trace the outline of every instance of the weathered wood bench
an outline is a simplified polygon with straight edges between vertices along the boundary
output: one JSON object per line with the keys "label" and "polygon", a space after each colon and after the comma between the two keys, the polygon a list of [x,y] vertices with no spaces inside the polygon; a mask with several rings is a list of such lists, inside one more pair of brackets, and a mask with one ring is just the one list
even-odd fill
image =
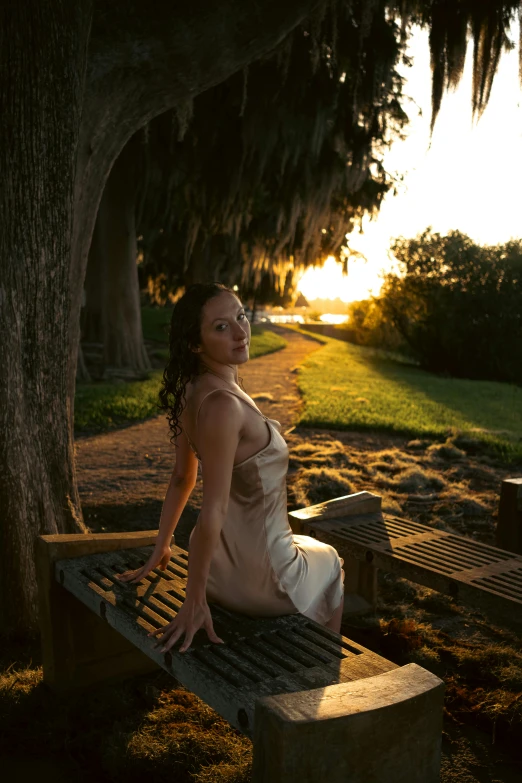
{"label": "weathered wood bench", "polygon": [[439,776],[443,684],[437,677],[413,663],[401,668],[343,636],[334,633],[301,615],[264,619],[235,615],[216,606],[211,608],[216,631],[226,642],[222,645],[211,644],[203,631],[197,633],[191,648],[184,655],[174,650],[162,654],[147,633],[172,620],[185,597],[188,552],[173,545],[171,561],[164,571],[158,569],[138,585],[120,583],[113,575],[144,563],[158,531],[127,534],[41,536],[36,543],[44,681],[57,690],[88,686],[112,677],[141,673],[159,666],[200,697],[238,729],[254,740],[253,780],[257,783],[281,783],[300,779],[300,783],[368,783],[437,783]]}
{"label": "weathered wood bench", "polygon": [[382,513],[380,496],[367,492],[360,492],[290,512],[289,517],[294,532],[309,535],[334,546],[344,558],[351,558],[345,568],[345,614],[373,608],[377,597],[376,575],[379,568],[451,596],[510,624],[522,624],[522,556],[454,534],[432,528],[422,524]]}

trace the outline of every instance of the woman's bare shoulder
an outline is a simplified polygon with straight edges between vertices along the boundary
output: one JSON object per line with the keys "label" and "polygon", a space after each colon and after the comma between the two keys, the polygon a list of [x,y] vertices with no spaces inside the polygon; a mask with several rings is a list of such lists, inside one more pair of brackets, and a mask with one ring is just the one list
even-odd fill
{"label": "woman's bare shoulder", "polygon": [[241,404],[236,395],[231,390],[224,386],[221,380],[211,376],[200,376],[196,379],[187,385],[186,398],[186,411],[190,419],[201,418],[201,414],[206,413],[213,415],[218,415],[236,412],[241,413]]}

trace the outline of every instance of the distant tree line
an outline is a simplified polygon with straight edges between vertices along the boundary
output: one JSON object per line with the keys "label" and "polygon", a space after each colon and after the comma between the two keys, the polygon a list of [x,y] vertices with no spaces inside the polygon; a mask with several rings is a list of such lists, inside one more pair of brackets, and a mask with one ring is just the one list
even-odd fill
{"label": "distant tree line", "polygon": [[462,232],[452,231],[445,237],[428,229],[413,239],[397,238],[390,249],[400,265],[400,272],[387,274],[380,296],[363,302],[352,303],[349,307],[351,326],[356,342],[400,351],[418,360],[422,367],[431,371],[461,377],[522,383],[522,240],[514,240],[494,246],[478,245]]}

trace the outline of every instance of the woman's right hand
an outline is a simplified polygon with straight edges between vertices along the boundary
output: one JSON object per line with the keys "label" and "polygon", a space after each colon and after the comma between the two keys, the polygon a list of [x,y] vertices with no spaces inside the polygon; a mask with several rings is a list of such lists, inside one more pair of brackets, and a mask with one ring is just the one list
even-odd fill
{"label": "woman's right hand", "polygon": [[171,551],[170,546],[166,545],[158,550],[155,548],[148,560],[143,566],[137,569],[120,574],[114,575],[117,579],[123,582],[137,583],[148,575],[154,568],[159,567],[164,571],[171,557]]}

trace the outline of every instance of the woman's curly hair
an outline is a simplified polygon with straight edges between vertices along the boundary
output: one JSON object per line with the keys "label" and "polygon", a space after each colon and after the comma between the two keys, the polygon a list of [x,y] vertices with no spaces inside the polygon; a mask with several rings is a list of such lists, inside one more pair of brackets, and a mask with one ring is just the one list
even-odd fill
{"label": "woman's curly hair", "polygon": [[170,353],[169,360],[163,374],[162,387],[159,394],[160,402],[159,409],[166,411],[169,427],[172,432],[171,441],[183,431],[178,421],[185,406],[185,392],[187,384],[200,372],[199,355],[192,350],[201,344],[201,324],[202,310],[207,301],[225,291],[236,295],[234,291],[221,283],[192,284],[174,306],[171,320],[169,345]]}

